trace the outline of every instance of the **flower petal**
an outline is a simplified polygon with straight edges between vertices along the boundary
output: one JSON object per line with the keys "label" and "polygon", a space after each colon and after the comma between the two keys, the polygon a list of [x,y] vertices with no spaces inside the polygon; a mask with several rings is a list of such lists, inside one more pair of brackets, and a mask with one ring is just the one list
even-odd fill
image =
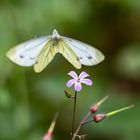
{"label": "flower petal", "polygon": [[90,75],[88,74],[87,73],[83,71],[82,73],[81,71],[81,74],[79,76],[80,79],[82,79]]}
{"label": "flower petal", "polygon": [[71,71],[67,74],[70,76],[75,79],[79,79],[78,78],[77,74],[73,71]]}
{"label": "flower petal", "polygon": [[81,83],[75,82],[75,83],[74,87],[75,91],[80,91],[82,88]]}
{"label": "flower petal", "polygon": [[76,80],[73,79],[69,80],[66,84],[66,85],[69,89],[75,82],[75,81]]}
{"label": "flower petal", "polygon": [[92,80],[88,79],[81,79],[80,82],[85,84],[89,86],[93,85],[92,84]]}

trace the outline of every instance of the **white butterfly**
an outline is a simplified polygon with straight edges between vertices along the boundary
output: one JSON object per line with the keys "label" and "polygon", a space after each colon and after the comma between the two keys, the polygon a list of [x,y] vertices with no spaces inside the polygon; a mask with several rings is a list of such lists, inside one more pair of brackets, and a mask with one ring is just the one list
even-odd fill
{"label": "white butterfly", "polygon": [[88,66],[96,65],[97,64],[104,60],[104,56],[100,51],[93,47],[89,45],[71,38],[64,37],[59,35],[57,31],[54,28],[52,36],[46,36],[33,39],[20,44],[13,48],[8,51],[7,56],[10,60],[21,66],[25,66],[26,67],[34,65],[34,71],[36,72],[40,72],[51,62],[54,57],[58,52],[64,56],[75,68],[79,69],[81,68],[81,64]]}

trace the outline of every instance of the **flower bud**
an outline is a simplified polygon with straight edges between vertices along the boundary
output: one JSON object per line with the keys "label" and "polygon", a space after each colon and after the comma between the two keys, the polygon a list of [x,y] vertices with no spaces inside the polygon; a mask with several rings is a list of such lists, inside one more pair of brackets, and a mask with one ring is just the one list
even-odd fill
{"label": "flower bud", "polygon": [[100,122],[106,118],[106,114],[98,114],[93,116],[93,120],[96,122]]}
{"label": "flower bud", "polygon": [[91,113],[94,113],[98,110],[99,106],[97,103],[90,108]]}
{"label": "flower bud", "polygon": [[64,92],[67,98],[71,98],[72,96],[73,95],[69,92],[65,90],[64,91]]}
{"label": "flower bud", "polygon": [[43,138],[42,140],[52,140],[53,132],[56,122],[57,118],[58,118],[59,112],[57,112],[54,117],[47,132]]}
{"label": "flower bud", "polygon": [[90,107],[90,109],[91,113],[95,113],[103,102],[108,99],[108,96],[106,96],[103,98],[98,102]]}
{"label": "flower bud", "polygon": [[43,136],[43,140],[52,140],[52,132],[48,131],[44,137]]}

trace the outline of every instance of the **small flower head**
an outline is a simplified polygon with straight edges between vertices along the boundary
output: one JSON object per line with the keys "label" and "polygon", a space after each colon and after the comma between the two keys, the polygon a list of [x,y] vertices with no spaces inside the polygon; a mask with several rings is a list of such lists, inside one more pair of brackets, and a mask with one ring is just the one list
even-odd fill
{"label": "small flower head", "polygon": [[93,121],[96,122],[100,122],[106,118],[107,117],[106,114],[97,114],[93,116]]}
{"label": "small flower head", "polygon": [[73,84],[74,86],[75,91],[81,91],[82,87],[81,83],[85,84],[89,86],[93,85],[92,84],[92,80],[88,79],[85,78],[89,76],[86,72],[80,72],[82,73],[78,76],[74,71],[71,71],[67,74],[73,78],[74,79],[69,80],[66,85],[67,85],[68,88],[70,88]]}
{"label": "small flower head", "polygon": [[92,105],[90,109],[91,113],[94,113],[98,110],[99,106],[97,103],[93,105],[93,107]]}
{"label": "small flower head", "polygon": [[90,107],[90,109],[91,113],[95,113],[99,108],[102,103],[108,99],[108,96],[106,96],[103,98],[95,104]]}
{"label": "small flower head", "polygon": [[64,92],[67,98],[72,98],[72,94],[69,92],[65,90],[64,91]]}
{"label": "small flower head", "polygon": [[108,113],[101,114],[97,114],[93,116],[93,121],[96,122],[100,122],[106,118],[116,114],[123,111],[130,109],[134,107],[134,105],[129,105],[131,106],[127,106],[120,109],[118,109],[114,111],[112,111]]}

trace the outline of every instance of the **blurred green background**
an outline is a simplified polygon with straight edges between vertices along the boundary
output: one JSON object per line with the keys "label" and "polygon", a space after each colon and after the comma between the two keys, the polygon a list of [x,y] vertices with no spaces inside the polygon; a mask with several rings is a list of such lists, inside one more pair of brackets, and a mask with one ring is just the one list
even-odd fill
{"label": "blurred green background", "polygon": [[[94,81],[94,86],[90,87],[84,86],[82,91],[78,95],[76,123],[78,124],[80,120],[86,113],[90,105],[101,99],[104,95],[109,95],[110,99],[104,103],[99,112],[108,112],[125,106],[131,104],[135,104],[135,108],[116,115],[98,124],[92,124],[88,125],[82,129],[83,133],[88,135],[87,140],[140,140],[140,64],[140,0],[52,0],[0,0],[0,140],[41,140],[44,134],[47,130],[56,111],[61,110],[61,112],[55,129],[54,140],[63,140],[70,139],[71,124],[72,120],[72,109],[73,105],[72,101],[66,98],[63,91],[66,89],[65,83],[70,79],[67,73],[71,70],[75,70],[78,74],[82,71],[86,71],[90,74],[90,78]],[[66,61],[61,55],[57,55],[54,60],[50,63],[44,71],[39,74],[34,73],[33,68],[26,68],[17,66],[7,59],[5,55],[10,48],[19,43],[34,37],[44,35],[50,35],[55,27],[61,35],[77,39],[90,44],[101,50],[106,57],[105,62],[93,67],[87,67],[83,66],[81,70],[77,70]]]}

